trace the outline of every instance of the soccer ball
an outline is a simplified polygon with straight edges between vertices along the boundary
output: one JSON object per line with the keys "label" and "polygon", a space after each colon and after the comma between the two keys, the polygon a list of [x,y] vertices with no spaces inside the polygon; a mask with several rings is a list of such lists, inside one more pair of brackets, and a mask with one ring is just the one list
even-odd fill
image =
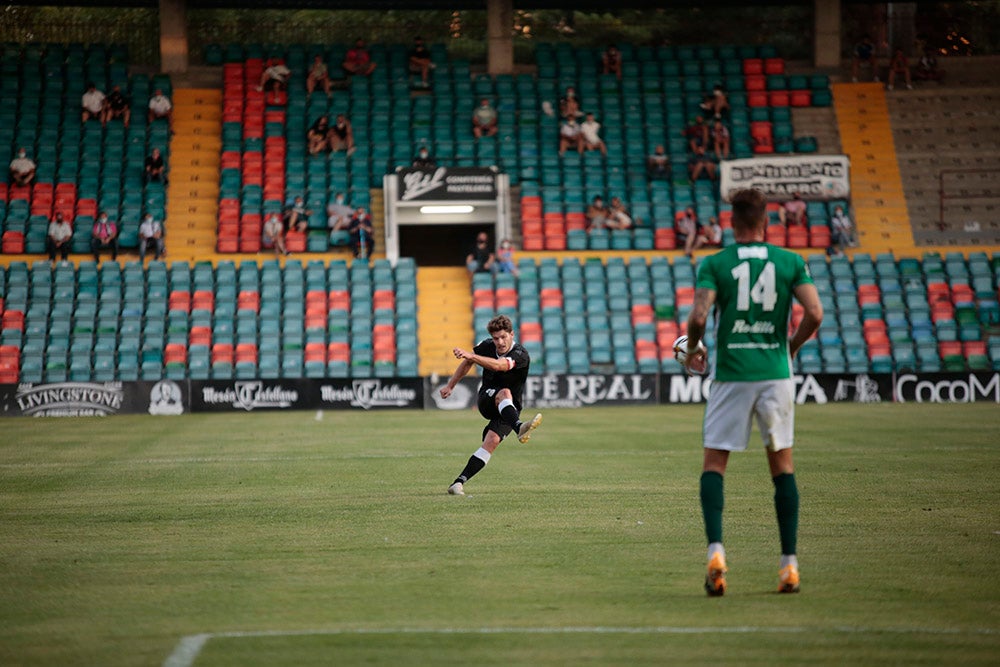
{"label": "soccer ball", "polygon": [[[689,373],[703,375],[707,372],[707,348],[703,341],[699,341],[697,347],[698,352],[703,353],[701,359],[695,360],[691,367],[687,369]],[[682,365],[684,365],[687,357],[688,339],[687,335],[682,335],[675,340],[672,346],[675,358]]]}

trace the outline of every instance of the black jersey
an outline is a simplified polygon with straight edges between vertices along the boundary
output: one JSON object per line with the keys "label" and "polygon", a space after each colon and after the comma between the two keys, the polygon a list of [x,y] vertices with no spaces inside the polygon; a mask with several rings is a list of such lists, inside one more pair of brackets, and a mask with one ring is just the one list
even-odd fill
{"label": "black jersey", "polygon": [[494,341],[490,338],[482,341],[473,348],[474,353],[481,356],[492,358],[505,358],[509,360],[510,370],[499,372],[483,368],[481,391],[492,389],[497,390],[505,388],[510,390],[515,408],[521,411],[521,400],[523,387],[528,374],[530,363],[530,356],[526,349],[519,343],[515,341],[509,351],[502,355],[498,354]]}

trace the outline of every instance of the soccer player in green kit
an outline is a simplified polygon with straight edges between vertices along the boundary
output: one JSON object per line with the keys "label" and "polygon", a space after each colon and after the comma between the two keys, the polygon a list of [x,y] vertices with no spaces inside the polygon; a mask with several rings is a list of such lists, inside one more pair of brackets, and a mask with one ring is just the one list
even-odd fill
{"label": "soccer player in green kit", "polygon": [[[727,566],[722,542],[723,480],[730,452],[746,450],[754,417],[760,429],[775,490],[774,498],[780,537],[779,593],[795,593],[800,589],[796,546],[799,498],[795,480],[792,453],[794,429],[794,383],[791,359],[820,326],[823,315],[821,302],[804,260],[797,254],[764,242],[767,223],[766,197],[758,190],[744,189],[731,196],[733,229],[736,243],[704,259],[698,270],[694,305],[688,320],[686,365],[689,369],[705,353],[698,351],[710,310],[714,307],[717,336],[710,397],[706,406],[703,429],[704,457],[700,494],[708,544],[708,562],[705,586],[710,597],[725,594]],[[793,296],[804,308],[804,317],[789,340],[788,331]]]}

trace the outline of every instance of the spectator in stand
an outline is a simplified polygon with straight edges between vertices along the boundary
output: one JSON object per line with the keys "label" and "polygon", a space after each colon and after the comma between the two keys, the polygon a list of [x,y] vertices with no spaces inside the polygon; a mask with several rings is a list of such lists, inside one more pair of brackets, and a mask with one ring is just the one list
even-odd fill
{"label": "spectator in stand", "polygon": [[778,212],[780,221],[783,225],[790,226],[794,225],[805,226],[806,222],[806,212],[807,206],[798,193],[794,193],[791,199],[784,202]]}
{"label": "spectator in stand", "polygon": [[99,262],[101,252],[106,251],[111,251],[112,262],[117,260],[119,245],[117,224],[114,221],[110,220],[106,212],[102,211],[92,227],[91,248],[95,262]]}
{"label": "spectator in stand", "polygon": [[283,222],[277,213],[271,213],[264,222],[262,233],[263,243],[265,247],[269,246],[273,248],[276,255],[282,255],[287,256],[289,253],[286,248],[284,236],[285,232]]}
{"label": "spectator in stand", "polygon": [[694,208],[689,206],[675,219],[675,234],[678,245],[683,246],[685,255],[690,256],[697,240],[698,232],[700,225]]}
{"label": "spectator in stand", "polygon": [[332,81],[329,74],[329,70],[321,55],[316,55],[308,73],[306,81],[307,96],[311,96],[317,85],[322,86],[328,98],[332,96]]}
{"label": "spectator in stand", "polygon": [[857,83],[861,66],[866,64],[871,66],[873,81],[878,82],[878,66],[875,51],[875,46],[870,35],[865,35],[859,43],[855,46],[852,64],[852,81]]}
{"label": "spectator in stand", "polygon": [[856,246],[854,225],[850,218],[845,212],[842,206],[837,205],[831,218],[831,245],[827,252],[831,255],[842,255],[845,248]]}
{"label": "spectator in stand", "polygon": [[374,249],[374,243],[373,228],[371,218],[365,208],[359,207],[352,218],[349,225],[349,231],[351,238],[351,245],[353,254],[355,258],[364,259],[368,259],[371,255]]}
{"label": "spectator in stand", "polygon": [[722,229],[716,217],[713,216],[709,218],[708,222],[700,226],[693,247],[694,250],[704,247],[717,247],[721,246],[722,240]]}
{"label": "spectator in stand", "polygon": [[350,235],[349,231],[350,223],[354,213],[354,209],[346,203],[345,194],[338,192],[332,202],[327,205],[327,224],[330,231],[330,244],[336,246],[343,246],[350,245]]}
{"label": "spectator in stand", "polygon": [[278,93],[287,91],[287,85],[291,72],[282,59],[278,58],[271,58],[266,61],[266,66],[262,73],[260,83],[257,89],[259,91],[268,91],[273,93],[273,99],[276,103],[278,99]]}
{"label": "spectator in stand", "polygon": [[618,79],[622,79],[622,57],[620,52],[615,44],[610,44],[602,55],[602,70],[603,74],[614,74]]}
{"label": "spectator in stand", "polygon": [[496,268],[499,273],[509,273],[517,276],[519,272],[514,259],[514,251],[512,242],[508,239],[504,239],[498,248],[496,254]]}
{"label": "spectator in stand", "polygon": [[908,90],[912,90],[912,85],[911,74],[908,60],[901,48],[896,48],[890,62],[888,76],[888,82],[887,89],[892,91],[897,77],[902,77]]}
{"label": "spectator in stand", "polygon": [[730,111],[730,107],[727,96],[720,85],[715,85],[713,89],[710,99],[711,100],[710,111],[714,119],[720,119]]}
{"label": "spectator in stand", "polygon": [[711,130],[711,136],[712,144],[716,157],[720,160],[729,158],[731,141],[729,130],[718,118],[714,123]]}
{"label": "spectator in stand", "polygon": [[688,147],[691,152],[695,152],[696,147],[708,147],[710,135],[709,129],[701,115],[695,117],[689,125],[684,129],[683,134],[688,141]]}
{"label": "spectator in stand", "polygon": [[425,146],[421,146],[416,157],[412,160],[412,167],[417,169],[432,170],[437,168],[436,160],[429,154],[429,149]]}
{"label": "spectator in stand", "polygon": [[47,238],[47,249],[50,261],[55,263],[57,251],[63,263],[68,262],[68,255],[70,251],[73,232],[72,226],[64,218],[62,213],[56,213],[55,218],[49,223]]}
{"label": "spectator in stand", "polygon": [[366,48],[364,39],[357,39],[354,47],[346,52],[342,67],[347,74],[353,76],[368,76],[375,70],[376,64],[372,62],[370,54]]}
{"label": "spectator in stand", "polygon": [[917,49],[921,56],[913,73],[913,77],[922,81],[941,81],[944,76],[944,71],[938,67],[937,59],[933,50],[928,46],[926,37],[920,36],[917,40]]}
{"label": "spectator in stand", "polygon": [[421,75],[421,86],[428,87],[430,70],[436,68],[431,59],[431,54],[424,44],[422,38],[418,36],[414,40],[414,44],[409,54],[408,61],[410,73]]}
{"label": "spectator in stand", "polygon": [[603,156],[607,156],[607,149],[605,143],[601,138],[599,134],[602,125],[596,121],[593,113],[587,113],[584,122],[580,124],[580,131],[582,139],[583,150],[599,150]]}
{"label": "spectator in stand", "polygon": [[585,212],[585,217],[587,221],[587,230],[588,232],[594,229],[601,229],[606,228],[611,211],[600,196],[595,196]]}
{"label": "spectator in stand", "polygon": [[571,86],[566,89],[564,96],[559,100],[559,106],[560,116],[565,119],[577,119],[583,115],[580,98],[577,95],[574,87]]}
{"label": "spectator in stand", "polygon": [[785,201],[778,210],[780,222],[784,225],[788,226],[797,225],[804,226],[806,223],[806,212],[807,206],[798,193],[794,193],[792,199]]}
{"label": "spectator in stand", "polygon": [[692,182],[697,180],[702,173],[707,174],[710,180],[715,180],[717,176],[717,167],[713,159],[707,154],[704,145],[699,145],[693,152],[688,162],[689,175]]}
{"label": "spectator in stand", "polygon": [[484,232],[480,232],[477,236],[475,244],[466,256],[466,266],[470,274],[481,273],[488,273],[495,270],[495,255],[490,246],[488,233]]}
{"label": "spectator in stand", "polygon": [[161,89],[156,89],[154,94],[150,99],[148,105],[148,122],[151,123],[159,119],[166,119],[171,132],[173,132],[173,109],[171,101],[164,95]]}
{"label": "spectator in stand", "polygon": [[163,229],[162,223],[154,218],[152,214],[147,213],[144,217],[140,225],[138,233],[139,237],[139,248],[140,262],[144,262],[147,251],[152,247],[154,250],[154,260],[158,260],[165,254],[165,247]]}
{"label": "spectator in stand", "polygon": [[478,106],[473,113],[472,118],[472,131],[473,135],[476,139],[486,136],[493,136],[497,134],[498,130],[498,115],[496,109],[492,107],[488,98],[483,98]]}
{"label": "spectator in stand", "polygon": [[121,119],[125,127],[129,126],[131,112],[130,109],[130,100],[121,90],[120,85],[114,85],[111,92],[107,97],[106,104],[106,115],[108,120]]}
{"label": "spectator in stand", "polygon": [[325,152],[330,150],[330,144],[331,132],[327,115],[321,115],[312,125],[307,132],[307,137],[308,151],[310,155],[317,155],[321,152]]}
{"label": "spectator in stand", "polygon": [[661,144],[655,147],[654,152],[647,157],[646,164],[647,177],[652,180],[669,180],[671,175],[671,166],[668,154],[666,154],[664,146]]}
{"label": "spectator in stand", "polygon": [[96,85],[92,82],[87,82],[85,92],[81,98],[82,116],[82,122],[85,123],[90,120],[95,119],[101,122],[102,126],[106,124],[107,114],[106,96],[103,92],[97,89]]}
{"label": "spectator in stand", "polygon": [[293,204],[285,209],[283,217],[286,232],[296,231],[297,232],[303,232],[307,229],[309,216],[313,213],[307,208],[301,195],[294,198]]}
{"label": "spectator in stand", "polygon": [[610,229],[624,230],[629,229],[633,226],[633,220],[623,203],[619,197],[612,197],[610,204],[606,225]]}
{"label": "spectator in stand", "polygon": [[26,149],[23,147],[19,149],[17,156],[11,162],[9,168],[10,176],[14,184],[21,186],[29,185],[33,181],[37,169],[37,165],[32,159],[28,158]]}
{"label": "spectator in stand", "polygon": [[560,128],[559,155],[562,156],[568,148],[572,148],[582,155],[584,148],[582,132],[580,126],[573,117],[564,120]]}
{"label": "spectator in stand", "polygon": [[355,152],[355,145],[353,131],[351,124],[344,114],[338,114],[334,125],[330,128],[329,135],[329,142],[330,148],[333,152],[344,151],[350,156]]}
{"label": "spectator in stand", "polygon": [[160,181],[167,185],[168,181],[166,176],[165,163],[159,148],[153,148],[150,155],[145,159],[144,168],[144,178],[145,182]]}

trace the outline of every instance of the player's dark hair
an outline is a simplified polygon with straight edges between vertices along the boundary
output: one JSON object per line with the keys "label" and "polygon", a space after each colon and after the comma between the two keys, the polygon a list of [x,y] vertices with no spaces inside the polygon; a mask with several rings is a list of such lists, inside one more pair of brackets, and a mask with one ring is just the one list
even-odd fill
{"label": "player's dark hair", "polygon": [[763,193],[756,189],[742,189],[735,192],[731,197],[732,211],[732,220],[733,228],[751,230],[766,223],[766,213],[767,201]]}
{"label": "player's dark hair", "polygon": [[490,320],[487,326],[487,330],[491,334],[501,331],[513,332],[512,322],[506,315],[499,315]]}

